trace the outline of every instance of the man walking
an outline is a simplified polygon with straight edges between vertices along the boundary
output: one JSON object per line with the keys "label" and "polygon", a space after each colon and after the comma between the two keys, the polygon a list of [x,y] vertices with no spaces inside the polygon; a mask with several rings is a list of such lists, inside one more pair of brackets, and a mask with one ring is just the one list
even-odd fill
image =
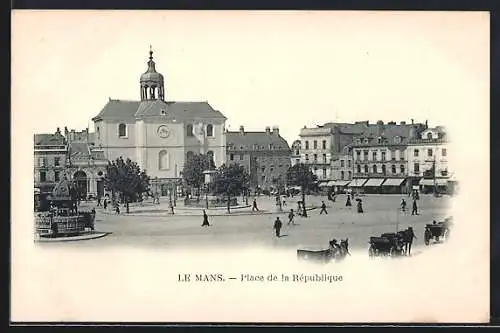
{"label": "man walking", "polygon": [[275,229],[276,237],[280,237],[280,231],[282,226],[282,222],[280,221],[279,217],[277,217],[274,224],[273,228]]}
{"label": "man walking", "polygon": [[255,211],[259,211],[259,208],[258,210],[256,199],[253,200],[252,212]]}
{"label": "man walking", "polygon": [[203,227],[208,226],[210,226],[208,219],[208,215],[207,215],[205,210],[203,210],[203,221],[202,225]]}
{"label": "man walking", "polygon": [[295,225],[294,220],[294,212],[292,208],[288,216],[289,222],[288,220],[288,225],[292,224]]}
{"label": "man walking", "polygon": [[321,208],[320,215],[324,212],[326,214],[328,214],[326,209],[326,205],[323,200],[322,203]]}
{"label": "man walking", "polygon": [[405,247],[405,251],[408,256],[411,255],[411,248],[413,240],[413,239],[417,239],[417,238],[414,233],[413,229],[410,225],[406,231],[406,238],[407,236]]}
{"label": "man walking", "polygon": [[411,215],[418,215],[417,199],[413,199],[412,211]]}

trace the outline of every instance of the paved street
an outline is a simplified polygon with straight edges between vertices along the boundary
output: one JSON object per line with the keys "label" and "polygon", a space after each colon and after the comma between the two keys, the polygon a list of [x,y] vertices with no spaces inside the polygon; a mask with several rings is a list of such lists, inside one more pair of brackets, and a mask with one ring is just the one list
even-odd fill
{"label": "paved street", "polygon": [[[418,203],[420,212],[419,216],[411,216],[410,212],[403,213],[398,210],[402,195],[367,195],[362,197],[365,213],[357,214],[354,200],[352,208],[345,207],[345,195],[340,195],[335,203],[329,202],[323,197],[310,196],[306,199],[308,206],[319,206],[324,199],[327,204],[328,214],[319,215],[320,209],[310,210],[308,218],[296,217],[296,226],[287,226],[287,215],[290,208],[296,209],[297,197],[288,200],[288,205],[284,207],[285,212],[269,214],[276,211],[274,198],[258,198],[259,208],[270,213],[239,216],[212,216],[208,219],[213,226],[206,228],[201,227],[202,219],[200,208],[197,215],[186,216],[170,215],[161,212],[167,201],[165,197],[159,208],[147,203],[140,209],[147,210],[158,209],[160,213],[145,215],[136,214],[131,216],[103,213],[101,208],[97,208],[96,230],[113,233],[103,238],[85,241],[46,244],[42,246],[63,246],[86,247],[126,245],[137,247],[166,247],[187,248],[195,245],[204,247],[211,246],[236,246],[243,247],[252,246],[306,248],[325,248],[331,238],[349,238],[351,248],[368,248],[369,236],[379,236],[382,232],[394,232],[398,223],[400,228],[413,227],[418,238],[414,244],[417,248],[423,244],[424,225],[434,219],[441,220],[450,214],[447,208],[448,197],[435,198],[431,196],[422,195]],[[272,228],[277,215],[283,222],[282,237],[277,239]],[[405,198],[411,209],[411,199]],[[131,212],[138,211],[138,207],[132,207]]]}

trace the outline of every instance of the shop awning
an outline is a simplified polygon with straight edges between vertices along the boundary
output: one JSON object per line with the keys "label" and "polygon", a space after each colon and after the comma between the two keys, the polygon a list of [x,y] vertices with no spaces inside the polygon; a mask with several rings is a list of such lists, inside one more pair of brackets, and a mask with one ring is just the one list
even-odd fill
{"label": "shop awning", "polygon": [[[434,179],[421,179],[419,183],[419,185],[426,186],[434,186]],[[446,186],[448,181],[448,179],[439,178],[441,179],[435,179],[435,184],[438,186]]]}
{"label": "shop awning", "polygon": [[34,188],[34,194],[40,194],[41,192],[39,188]]}
{"label": "shop awning", "polygon": [[348,180],[336,180],[338,181],[334,181],[334,186],[345,186],[349,184],[351,182]]}
{"label": "shop awning", "polygon": [[368,179],[368,181],[362,186],[365,187],[379,187],[383,183],[385,179],[383,178],[370,178],[372,179]]}
{"label": "shop awning", "polygon": [[350,182],[349,186],[352,187],[362,187],[365,182],[367,182],[368,179],[364,178],[360,178],[358,179],[354,179]]}
{"label": "shop awning", "polygon": [[397,178],[389,178],[381,185],[384,186],[399,186],[403,183],[405,179]]}
{"label": "shop awning", "polygon": [[328,184],[331,182],[322,182],[317,186],[321,187],[332,186]]}

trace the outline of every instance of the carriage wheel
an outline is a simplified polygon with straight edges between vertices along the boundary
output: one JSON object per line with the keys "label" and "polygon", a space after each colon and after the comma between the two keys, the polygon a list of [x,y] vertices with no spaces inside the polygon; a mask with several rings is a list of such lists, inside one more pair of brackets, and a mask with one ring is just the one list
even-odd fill
{"label": "carriage wheel", "polygon": [[430,239],[426,237],[424,241],[424,242],[427,247],[430,243]]}
{"label": "carriage wheel", "polygon": [[372,258],[375,256],[375,251],[371,245],[368,252],[369,252],[369,257]]}

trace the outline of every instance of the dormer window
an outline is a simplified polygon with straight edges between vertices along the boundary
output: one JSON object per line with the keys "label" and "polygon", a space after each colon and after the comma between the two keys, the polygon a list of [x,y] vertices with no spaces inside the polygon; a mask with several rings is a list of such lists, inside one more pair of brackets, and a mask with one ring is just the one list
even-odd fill
{"label": "dormer window", "polygon": [[161,109],[161,115],[164,116],[167,114],[165,109]]}
{"label": "dormer window", "polygon": [[118,136],[121,138],[126,138],[127,136],[127,128],[126,124],[122,123],[121,122],[118,126]]}
{"label": "dormer window", "polygon": [[369,142],[368,138],[365,138],[364,141],[365,144],[368,144]]}
{"label": "dormer window", "polygon": [[427,133],[427,139],[431,140],[433,137],[431,132]]}
{"label": "dormer window", "polygon": [[399,136],[395,136],[394,139],[394,143],[400,143],[401,141],[401,137]]}
{"label": "dormer window", "polygon": [[380,137],[377,138],[377,143],[380,144],[382,143],[382,138]]}

